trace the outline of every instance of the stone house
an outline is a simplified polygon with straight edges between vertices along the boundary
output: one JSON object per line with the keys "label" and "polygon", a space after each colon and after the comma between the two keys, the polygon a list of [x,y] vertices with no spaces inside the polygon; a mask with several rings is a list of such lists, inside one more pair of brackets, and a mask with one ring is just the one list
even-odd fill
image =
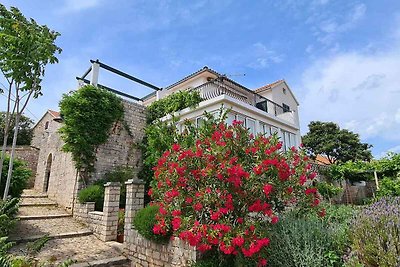
{"label": "stone house", "polygon": [[[74,197],[78,189],[82,186],[79,179],[78,173],[75,167],[70,154],[62,151],[63,142],[58,131],[61,126],[62,121],[59,112],[48,110],[37,123],[34,127],[34,136],[32,142],[32,146],[37,147],[39,151],[36,176],[34,187],[37,191],[46,193],[50,198],[54,200],[60,205],[68,209],[73,209],[74,201]],[[139,148],[135,145],[143,139],[143,129],[146,123],[145,108],[135,103],[123,100],[124,109],[125,109],[124,117],[125,123],[116,123],[112,129],[108,141],[97,149],[96,154],[95,170],[92,176],[94,180],[101,179],[105,173],[112,170],[116,167],[123,166],[129,166],[139,169],[141,165],[141,156]],[[129,132],[125,127],[129,127]]]}
{"label": "stone house", "polygon": [[[230,124],[235,120],[243,121],[245,126],[254,134],[262,133],[268,136],[274,133],[279,135],[284,144],[283,149],[300,145],[300,127],[298,111],[299,104],[292,91],[284,80],[280,80],[257,89],[252,90],[207,67],[203,68],[164,88],[157,87],[113,68],[98,61],[91,61],[92,65],[83,76],[78,78],[80,86],[86,82],[109,90],[123,97],[124,111],[124,123],[117,123],[111,131],[108,141],[97,149],[95,167],[93,179],[100,179],[107,172],[118,166],[131,166],[139,170],[141,166],[141,154],[139,148],[135,145],[141,142],[144,135],[144,128],[146,124],[146,107],[155,101],[178,91],[187,90],[198,91],[203,100],[196,109],[187,108],[178,112],[179,119],[178,129],[184,120],[190,120],[199,125],[203,119],[204,110],[212,114],[218,112],[222,106],[230,111],[227,118],[227,123]],[[74,197],[81,186],[79,178],[70,154],[62,152],[63,143],[58,132],[62,122],[60,115],[57,111],[48,110],[34,127],[34,134],[32,145],[39,150],[35,189],[41,192],[45,192],[62,206],[73,209]],[[105,86],[98,84],[99,69],[100,67],[132,80],[155,90],[156,91],[142,98],[138,98]],[[84,79],[91,72],[91,80]],[[129,126],[129,131],[124,127]]]}

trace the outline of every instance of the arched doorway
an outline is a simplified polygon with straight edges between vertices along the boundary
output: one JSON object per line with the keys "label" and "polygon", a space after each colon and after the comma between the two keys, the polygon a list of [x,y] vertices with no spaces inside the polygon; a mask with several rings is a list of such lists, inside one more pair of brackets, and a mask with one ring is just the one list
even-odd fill
{"label": "arched doorway", "polygon": [[44,187],[44,192],[47,192],[49,187],[49,181],[51,172],[52,158],[52,154],[51,152],[48,156],[46,164],[45,174]]}

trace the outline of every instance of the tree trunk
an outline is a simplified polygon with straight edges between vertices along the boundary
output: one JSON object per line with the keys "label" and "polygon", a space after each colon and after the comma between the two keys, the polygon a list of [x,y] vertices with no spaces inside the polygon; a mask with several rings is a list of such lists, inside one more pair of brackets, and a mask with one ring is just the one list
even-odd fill
{"label": "tree trunk", "polygon": [[[10,156],[8,172],[7,177],[6,185],[4,190],[3,199],[4,200],[6,200],[9,192],[10,183],[11,183],[13,167],[13,163],[15,151],[16,144],[19,127],[19,122],[21,114],[17,110],[15,122],[15,127],[13,139],[12,147]],[[20,102],[18,101],[20,100],[16,99],[17,102]],[[17,105],[20,103],[16,103]]]}
{"label": "tree trunk", "polygon": [[10,126],[11,126],[12,116],[14,113],[16,105],[15,107],[15,104],[12,113],[10,114],[11,91],[13,82],[10,82],[9,87],[8,97],[7,102],[7,107],[5,123],[4,134],[3,144],[2,149],[0,161],[0,183],[1,185],[2,171],[5,156],[5,152],[7,147],[8,133]]}

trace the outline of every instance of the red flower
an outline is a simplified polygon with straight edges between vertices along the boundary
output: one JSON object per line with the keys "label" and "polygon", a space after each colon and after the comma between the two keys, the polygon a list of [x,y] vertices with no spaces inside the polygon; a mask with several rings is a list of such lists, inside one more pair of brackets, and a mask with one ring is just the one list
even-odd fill
{"label": "red flower", "polygon": [[171,223],[174,231],[178,230],[180,227],[181,223],[181,219],[180,217],[176,217],[172,219]]}
{"label": "red flower", "polygon": [[317,189],[315,188],[307,188],[305,191],[305,193],[306,195],[315,194],[317,193]]}
{"label": "red flower", "polygon": [[264,194],[268,197],[271,192],[272,192],[273,188],[274,187],[270,184],[265,184],[263,188]]}
{"label": "red flower", "polygon": [[172,146],[172,150],[176,152],[178,152],[180,149],[180,145],[176,143],[175,142]]}
{"label": "red flower", "polygon": [[181,211],[179,210],[174,210],[174,212],[173,210],[171,214],[174,216],[180,216],[181,215]]}
{"label": "red flower", "polygon": [[272,224],[276,224],[279,220],[280,219],[276,216],[275,216],[271,218],[271,222]]}
{"label": "red flower", "polygon": [[239,247],[243,246],[243,245],[245,241],[243,237],[239,236],[234,238],[233,237],[232,242],[233,244]]}
{"label": "red flower", "polygon": [[267,260],[263,258],[261,258],[258,262],[258,267],[263,267],[267,265]]}
{"label": "red flower", "polygon": [[324,208],[320,210],[318,214],[320,217],[324,217],[326,215],[326,211],[325,208]]}
{"label": "red flower", "polygon": [[201,211],[203,209],[203,205],[200,203],[196,203],[194,206],[194,210],[197,211]]}

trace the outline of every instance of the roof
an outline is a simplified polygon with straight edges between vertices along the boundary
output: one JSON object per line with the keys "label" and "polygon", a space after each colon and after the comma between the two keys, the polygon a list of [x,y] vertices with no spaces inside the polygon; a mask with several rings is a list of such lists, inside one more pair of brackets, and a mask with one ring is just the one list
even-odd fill
{"label": "roof", "polygon": [[51,114],[54,118],[59,118],[60,116],[60,112],[55,111],[51,110],[46,111]]}
{"label": "roof", "polygon": [[274,82],[263,86],[254,90],[254,92],[258,93],[271,89],[277,85],[284,82],[284,80],[282,79],[280,80],[278,80]]}
{"label": "roof", "polygon": [[211,69],[206,66],[203,67],[203,68],[191,74],[176,82],[164,88],[167,90],[168,90],[178,85],[183,83],[188,80],[200,74],[205,72],[209,72],[219,77],[225,75],[223,75],[219,73],[214,70]]}
{"label": "roof", "polygon": [[318,154],[316,157],[315,161],[317,164],[324,165],[329,165],[331,164],[327,157],[323,156]]}
{"label": "roof", "polygon": [[51,110],[47,110],[43,115],[36,123],[33,127],[32,129],[36,128],[36,127],[40,122],[46,115],[47,113],[51,115],[54,119],[58,119],[62,116],[60,116],[60,112]]}

